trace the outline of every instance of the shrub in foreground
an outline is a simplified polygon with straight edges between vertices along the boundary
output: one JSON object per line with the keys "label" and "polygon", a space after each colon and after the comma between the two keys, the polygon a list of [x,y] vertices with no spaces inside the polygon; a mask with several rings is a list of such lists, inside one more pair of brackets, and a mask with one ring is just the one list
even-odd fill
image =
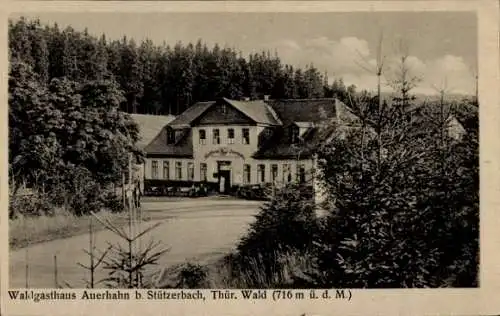
{"label": "shrub in foreground", "polygon": [[345,140],[339,140],[321,149],[322,168],[333,202],[329,215],[314,247],[316,263],[315,273],[309,275],[309,285],[316,287],[374,288],[437,287],[472,287],[477,285],[479,185],[478,179],[477,140],[474,135],[469,135],[461,142],[452,139],[429,128],[429,134],[421,134],[421,141],[408,137],[410,131],[403,126],[393,132],[395,139],[385,138],[386,155],[377,156],[378,148],[376,142],[367,143],[363,146],[355,132]]}
{"label": "shrub in foreground", "polygon": [[295,252],[300,253],[304,252],[311,247],[318,228],[315,215],[315,206],[312,199],[305,199],[307,187],[297,184],[291,184],[281,189],[278,189],[270,201],[266,202],[256,216],[256,221],[250,225],[247,235],[243,237],[237,247],[238,254],[234,259],[241,270],[252,269],[252,265],[257,265],[266,278],[276,273],[276,265],[283,253]]}

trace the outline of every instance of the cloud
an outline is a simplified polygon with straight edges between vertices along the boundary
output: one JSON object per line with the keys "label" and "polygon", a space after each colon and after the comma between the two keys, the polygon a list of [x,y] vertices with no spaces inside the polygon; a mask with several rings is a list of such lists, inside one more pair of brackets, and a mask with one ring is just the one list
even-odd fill
{"label": "cloud", "polygon": [[428,70],[426,73],[426,81],[432,86],[434,86],[439,89],[444,89],[459,93],[472,93],[475,87],[474,76],[469,66],[464,61],[462,57],[450,55],[447,55],[428,62]]}
{"label": "cloud", "polygon": [[[303,67],[311,63],[320,70],[328,73],[330,80],[341,76],[346,84],[354,84],[360,89],[372,90],[376,88],[376,57],[372,52],[367,41],[356,37],[344,37],[337,40],[324,37],[317,37],[299,42],[294,40],[283,40],[273,44],[284,62]],[[472,94],[474,89],[474,78],[468,66],[462,57],[449,54],[429,60],[423,60],[416,56],[409,55],[405,63],[410,75],[421,79],[418,85],[414,90],[415,93],[435,94],[437,89],[446,89],[448,93]],[[388,84],[397,74],[400,68],[401,62],[399,56],[387,56],[384,63],[385,75],[383,90],[388,91],[392,90]]]}
{"label": "cloud", "polygon": [[362,70],[357,64],[360,60],[363,61],[370,55],[370,50],[366,41],[355,37],[345,37],[338,40],[333,40],[326,37],[317,37],[305,41],[301,43],[291,40],[284,40],[277,43],[275,47],[279,54],[286,61],[300,66],[304,66],[312,63],[318,68],[327,70],[330,75],[337,75],[343,73],[349,73],[353,71],[361,72]]}

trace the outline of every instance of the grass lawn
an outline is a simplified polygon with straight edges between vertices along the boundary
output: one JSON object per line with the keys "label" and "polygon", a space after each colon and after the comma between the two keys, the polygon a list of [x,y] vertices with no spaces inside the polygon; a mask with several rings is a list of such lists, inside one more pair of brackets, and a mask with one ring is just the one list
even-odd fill
{"label": "grass lawn", "polygon": [[[57,239],[61,239],[88,233],[91,215],[80,216],[76,216],[62,209],[56,211],[54,216],[19,217],[13,220],[9,220],[9,242],[10,250],[14,250],[32,245]],[[96,214],[101,218],[107,218],[112,223],[118,226],[125,226],[128,222],[128,217],[126,212],[120,213],[112,213],[106,210],[102,210]],[[142,220],[146,222],[152,220],[166,219],[170,217],[163,214],[158,213],[156,214],[150,214]],[[93,219],[93,226],[95,232],[104,229],[104,226],[95,219]]]}

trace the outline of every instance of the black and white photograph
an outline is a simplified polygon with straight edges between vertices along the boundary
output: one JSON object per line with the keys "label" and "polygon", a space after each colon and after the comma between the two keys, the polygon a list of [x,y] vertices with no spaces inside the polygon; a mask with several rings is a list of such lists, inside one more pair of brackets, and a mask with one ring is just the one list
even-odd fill
{"label": "black and white photograph", "polygon": [[[175,12],[27,12],[10,13],[8,25],[8,171],[9,289],[344,289],[479,288],[479,119],[478,22],[476,12]],[[262,295],[256,291],[240,291],[239,295]]]}

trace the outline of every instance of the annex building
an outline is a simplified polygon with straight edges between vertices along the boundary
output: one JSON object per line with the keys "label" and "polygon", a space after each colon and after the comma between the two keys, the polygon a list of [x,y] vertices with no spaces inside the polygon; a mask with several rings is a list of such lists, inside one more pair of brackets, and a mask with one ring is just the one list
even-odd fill
{"label": "annex building", "polygon": [[357,118],[346,105],[336,99],[270,100],[269,99],[248,101],[234,100],[223,98],[213,101],[196,103],[173,119],[169,119],[150,142],[145,146],[146,160],[142,170],[145,186],[187,186],[203,183],[222,193],[226,193],[236,186],[246,185],[269,184],[279,186],[287,182],[294,181],[314,185],[314,172],[315,160],[312,149],[321,142],[328,140],[339,127],[350,127]]}

